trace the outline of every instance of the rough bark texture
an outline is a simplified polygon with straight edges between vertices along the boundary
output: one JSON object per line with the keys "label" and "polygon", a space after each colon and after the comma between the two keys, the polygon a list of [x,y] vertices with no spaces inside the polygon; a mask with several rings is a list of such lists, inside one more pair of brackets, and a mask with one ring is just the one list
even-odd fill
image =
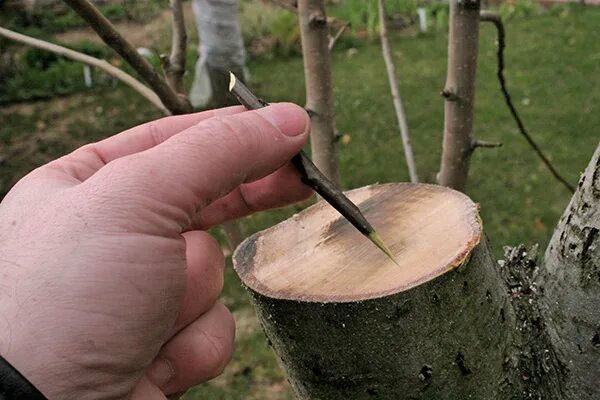
{"label": "rough bark texture", "polygon": [[334,117],[332,80],[331,75],[331,59],[328,45],[329,41],[326,14],[323,0],[298,0],[298,7],[306,88],[307,108],[311,116],[311,139],[312,159],[316,166],[332,181],[339,184],[339,178]]}
{"label": "rough bark texture", "polygon": [[580,181],[575,194],[558,224],[545,255],[544,264],[536,280],[542,291],[541,311],[548,322],[548,330],[552,343],[565,370],[564,399],[600,399],[600,234],[600,147],[598,147]]}
{"label": "rough bark texture", "polygon": [[[270,343],[280,358],[298,398],[307,399],[472,399],[512,398],[520,384],[507,383],[507,356],[512,352],[515,318],[508,296],[490,254],[487,242],[469,244],[470,259],[413,288],[378,297],[353,301],[316,301],[292,299],[284,293],[273,294],[262,290],[248,289]],[[235,267],[245,283],[249,284],[247,270],[254,268],[261,239],[260,235],[246,239],[234,256]],[[290,230],[289,235],[293,237],[296,233]],[[294,218],[302,219],[303,213]]]}
{"label": "rough bark texture", "polygon": [[537,258],[537,245],[528,250],[523,245],[515,247],[505,247],[505,259],[498,262],[500,273],[506,285],[510,298],[511,305],[516,317],[516,322],[513,326],[513,345],[505,361],[507,373],[503,381],[499,382],[501,393],[498,399],[522,400],[520,399],[559,400],[563,399],[564,370],[551,343],[547,328],[547,321],[542,314],[540,308],[540,291],[534,279],[535,274],[538,269]]}
{"label": "rough bark texture", "polygon": [[445,99],[445,108],[443,150],[441,166],[437,181],[442,185],[451,187],[463,191],[466,185],[470,158],[473,148],[473,138],[472,133],[476,70],[478,49],[480,0],[450,0],[449,29],[448,60],[447,80],[442,94]]}

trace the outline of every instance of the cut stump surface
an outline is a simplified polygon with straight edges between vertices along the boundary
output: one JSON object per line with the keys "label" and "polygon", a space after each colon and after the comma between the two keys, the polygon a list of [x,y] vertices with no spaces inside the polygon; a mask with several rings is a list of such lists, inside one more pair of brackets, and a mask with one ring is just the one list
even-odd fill
{"label": "cut stump surface", "polygon": [[330,206],[323,201],[281,223],[250,238],[240,247],[235,256],[236,269],[246,286],[263,295],[274,298],[321,302],[343,302],[376,298],[410,289],[462,264],[481,239],[481,227],[477,205],[462,193],[435,185],[413,184],[386,184],[369,186],[348,192],[348,197],[355,202],[391,249],[400,264],[400,268],[365,238]]}

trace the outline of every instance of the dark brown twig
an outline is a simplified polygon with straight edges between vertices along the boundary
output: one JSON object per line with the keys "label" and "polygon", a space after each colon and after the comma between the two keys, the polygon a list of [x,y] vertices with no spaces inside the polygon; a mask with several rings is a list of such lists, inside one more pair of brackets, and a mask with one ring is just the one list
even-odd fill
{"label": "dark brown twig", "polygon": [[165,106],[174,114],[178,114],[187,113],[192,111],[191,105],[187,99],[178,95],[144,57],[138,54],[134,46],[130,43],[119,33],[108,19],[93,5],[87,0],[65,0],[66,3],[86,21],[91,28],[100,36],[105,43],[119,54],[124,60],[128,62],[131,66],[152,89],[159,97]]}
{"label": "dark brown twig", "polygon": [[575,193],[575,188],[564,178],[560,174],[547,158],[528,132],[523,123],[513,103],[507,88],[504,73],[505,28],[500,16],[494,13],[487,11],[481,11],[480,16],[480,20],[484,22],[489,22],[493,23],[497,31],[498,39],[498,47],[497,54],[498,62],[497,75],[505,101],[517,125],[519,130],[531,147],[556,179],[564,185],[571,193]]}
{"label": "dark brown twig", "polygon": [[[331,181],[322,173],[306,155],[303,150],[292,158],[292,164],[297,168],[300,173],[303,184],[304,183],[313,189],[326,201],[346,218],[350,223],[379,248],[383,251],[397,264],[393,254],[383,242],[377,233],[364,216],[356,205]],[[268,103],[254,95],[235,75],[231,74],[230,89],[231,93],[235,95],[242,105],[251,110],[262,108],[268,106]]]}

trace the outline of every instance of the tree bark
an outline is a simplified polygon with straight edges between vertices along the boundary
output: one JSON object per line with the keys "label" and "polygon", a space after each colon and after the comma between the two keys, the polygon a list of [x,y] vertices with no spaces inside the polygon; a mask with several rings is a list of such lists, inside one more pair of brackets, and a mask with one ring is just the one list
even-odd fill
{"label": "tree bark", "polygon": [[600,147],[599,145],[579,182],[577,189],[559,222],[546,252],[543,266],[536,280],[542,291],[541,310],[547,322],[548,330],[554,348],[564,369],[565,378],[564,387],[564,400],[585,400],[598,399],[600,395],[600,317],[600,239]]}
{"label": "tree bark", "polygon": [[311,117],[311,141],[312,159],[314,163],[330,180],[339,185],[339,177],[334,116],[332,79],[331,74],[331,59],[328,44],[329,43],[327,22],[324,0],[298,0],[298,7],[306,88],[307,108]]}
{"label": "tree bark", "polygon": [[470,159],[473,149],[473,137],[472,133],[476,70],[478,49],[480,0],[450,0],[449,29],[448,59],[447,80],[442,94],[445,99],[445,110],[443,148],[442,158],[438,181],[442,185],[464,191],[467,180]]}
{"label": "tree bark", "polygon": [[515,319],[508,297],[482,235],[477,206],[465,196],[455,191],[432,185],[395,184],[368,187],[349,192],[350,198],[357,203],[391,245],[402,265],[399,269],[322,202],[306,210],[285,222],[247,239],[234,254],[234,266],[250,294],[270,343],[278,355],[299,399],[395,399],[399,398],[422,399],[452,398],[495,399],[508,390],[499,384],[505,377],[505,358],[512,349]]}

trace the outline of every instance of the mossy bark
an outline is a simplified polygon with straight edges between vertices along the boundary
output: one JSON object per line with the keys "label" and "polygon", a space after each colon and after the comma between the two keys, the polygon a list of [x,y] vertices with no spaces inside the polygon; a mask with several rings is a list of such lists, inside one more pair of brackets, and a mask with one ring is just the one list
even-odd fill
{"label": "mossy bark", "polygon": [[[327,303],[294,301],[267,297],[249,288],[249,292],[269,341],[278,355],[298,398],[303,399],[461,399],[487,399],[498,398],[505,375],[505,361],[512,342],[514,318],[507,296],[493,263],[487,244],[483,243],[474,248],[468,262],[435,279],[407,291],[375,299],[355,302],[333,302]],[[254,247],[252,239],[245,241],[236,254],[236,268],[246,268],[243,263],[252,263]]]}

